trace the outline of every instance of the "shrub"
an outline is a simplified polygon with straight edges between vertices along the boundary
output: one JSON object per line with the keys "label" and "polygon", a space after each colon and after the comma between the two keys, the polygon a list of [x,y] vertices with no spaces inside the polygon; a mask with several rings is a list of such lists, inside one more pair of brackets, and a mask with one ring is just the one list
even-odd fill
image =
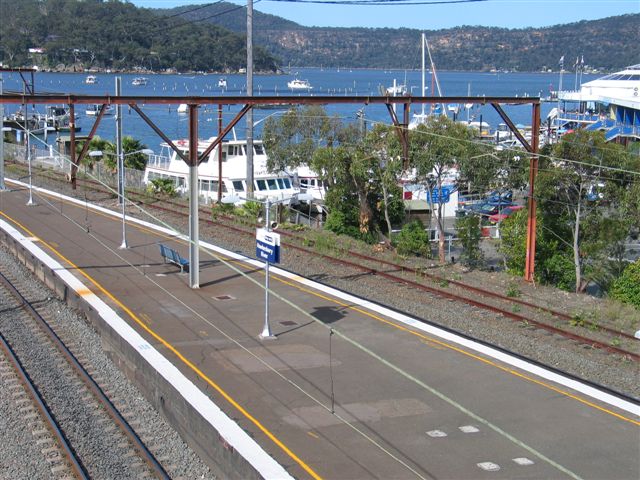
{"label": "shrub", "polygon": [[633,305],[637,308],[640,308],[640,259],[627,266],[620,277],[616,280],[615,280],[609,293],[611,297],[615,298],[625,303]]}
{"label": "shrub", "polygon": [[483,263],[484,257],[483,253],[480,247],[481,236],[480,223],[480,217],[476,215],[471,215],[456,219],[456,229],[458,238],[463,250],[461,257],[463,263],[470,267],[478,267]]}
{"label": "shrub", "polygon": [[262,211],[262,204],[258,202],[254,201],[248,201],[241,205],[238,213],[242,216],[253,218],[258,218]]}
{"label": "shrub", "polygon": [[177,195],[177,190],[176,192],[174,181],[169,178],[158,178],[151,180],[147,187],[147,192],[153,194],[163,194],[172,197]]}
{"label": "shrub", "polygon": [[393,243],[397,250],[399,255],[405,256],[412,255],[422,256],[427,258],[431,257],[430,245],[428,235],[424,228],[423,224],[419,220],[415,220],[404,225],[399,233],[395,237]]}

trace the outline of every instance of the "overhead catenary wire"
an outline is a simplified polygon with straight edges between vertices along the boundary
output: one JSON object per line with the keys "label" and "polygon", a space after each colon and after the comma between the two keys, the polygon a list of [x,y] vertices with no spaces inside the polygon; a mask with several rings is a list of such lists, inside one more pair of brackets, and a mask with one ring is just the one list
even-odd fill
{"label": "overhead catenary wire", "polygon": [[[326,324],[290,300],[274,291],[270,290],[270,294],[319,326],[326,329],[349,344],[383,364],[414,384],[439,398],[451,406],[491,429],[501,436],[574,479],[580,478],[577,474],[549,458],[534,448],[518,439],[483,417],[476,414],[451,398],[373,351],[348,335]],[[92,233],[88,232],[91,237],[139,272],[147,279],[199,318],[246,352],[283,380],[312,400],[322,408],[331,413],[332,408],[326,404],[292,380],[271,366],[236,339],[232,337],[180,299],[170,291],[165,289],[153,279],[146,275],[139,266],[134,265]],[[420,478],[426,478],[415,469],[346,418],[334,411],[333,415],[347,426]],[[211,256],[235,272],[261,289],[265,288],[262,283],[248,275],[231,261],[218,254],[200,247],[203,252]],[[172,231],[176,237],[188,242],[189,240],[174,227],[153,215],[135,202],[131,202],[132,206],[145,215]],[[115,190],[103,183],[103,185],[115,194]],[[70,218],[68,219],[82,229],[82,226]],[[71,162],[67,157],[63,155],[64,162]],[[48,205],[55,208],[54,204],[48,201]],[[60,211],[60,214],[68,218],[68,216]]]}

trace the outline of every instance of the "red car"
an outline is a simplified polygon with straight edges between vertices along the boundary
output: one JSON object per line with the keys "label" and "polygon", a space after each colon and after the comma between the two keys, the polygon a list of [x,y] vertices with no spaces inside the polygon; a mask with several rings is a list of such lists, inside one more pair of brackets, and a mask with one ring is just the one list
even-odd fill
{"label": "red car", "polygon": [[488,218],[491,223],[496,223],[500,222],[504,220],[508,217],[514,212],[525,207],[521,205],[513,205],[503,209],[498,213],[489,216]]}

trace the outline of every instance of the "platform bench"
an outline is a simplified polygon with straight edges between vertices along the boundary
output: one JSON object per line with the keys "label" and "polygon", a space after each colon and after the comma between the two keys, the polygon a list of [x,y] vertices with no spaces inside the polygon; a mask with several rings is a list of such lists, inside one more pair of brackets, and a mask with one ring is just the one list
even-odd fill
{"label": "platform bench", "polygon": [[160,253],[166,263],[172,263],[180,267],[182,274],[185,268],[189,269],[189,260],[183,258],[176,250],[159,243]]}

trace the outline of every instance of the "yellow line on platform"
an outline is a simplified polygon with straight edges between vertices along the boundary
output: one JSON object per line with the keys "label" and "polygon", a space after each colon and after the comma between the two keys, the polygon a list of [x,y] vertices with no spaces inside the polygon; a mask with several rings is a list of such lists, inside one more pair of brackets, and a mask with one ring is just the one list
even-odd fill
{"label": "yellow line on platform", "polygon": [[[256,418],[252,415],[224,390],[189,360],[176,348],[153,330],[131,310],[105,288],[82,269],[76,265],[55,249],[44,240],[40,239],[41,243],[46,246],[61,259],[76,270],[112,301],[125,311],[136,323],[150,335],[175,355],[187,366],[208,384],[212,387],[226,400],[257,427],[261,431],[275,444],[293,460],[313,478],[317,480],[323,479],[309,466],[272,433]],[[16,220],[10,217],[1,211],[0,214],[35,238],[40,238],[35,235],[26,227]]]}
{"label": "yellow line on platform", "polygon": [[[630,418],[598,405],[592,402],[540,380],[533,378],[510,367],[506,367],[495,362],[433,337],[386,319],[369,311],[342,302],[332,297],[325,295],[272,273],[273,278],[281,283],[345,308],[360,313],[373,319],[420,338],[423,340],[459,353],[533,383],[572,399],[605,413],[640,427],[640,421]],[[165,238],[187,243],[183,240],[170,236],[138,224],[130,224],[136,228],[147,233]],[[255,268],[251,265],[247,265],[241,260],[233,260],[226,258],[233,263],[240,263],[247,267]],[[99,212],[95,212],[102,216],[113,219],[110,215]],[[64,202],[77,206],[73,202]]]}

